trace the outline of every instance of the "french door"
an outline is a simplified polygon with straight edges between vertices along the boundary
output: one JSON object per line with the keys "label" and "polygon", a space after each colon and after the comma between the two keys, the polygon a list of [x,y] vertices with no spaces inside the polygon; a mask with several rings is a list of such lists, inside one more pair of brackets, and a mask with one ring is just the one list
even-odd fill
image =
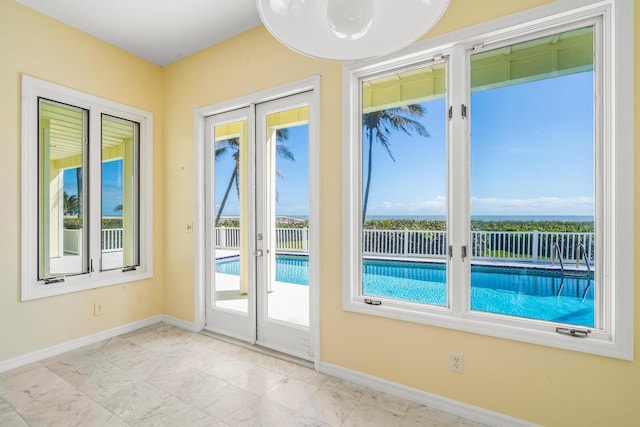
{"label": "french door", "polygon": [[310,360],[313,356],[310,334],[310,269],[314,261],[309,255],[310,220],[309,215],[309,116],[312,92],[306,92],[211,116],[206,119],[206,175],[207,191],[206,224],[207,268],[206,329]]}

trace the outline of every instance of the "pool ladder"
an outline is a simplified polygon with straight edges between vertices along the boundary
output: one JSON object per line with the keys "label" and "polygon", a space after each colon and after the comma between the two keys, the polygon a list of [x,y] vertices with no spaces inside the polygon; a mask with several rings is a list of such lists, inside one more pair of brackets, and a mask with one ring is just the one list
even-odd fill
{"label": "pool ladder", "polygon": [[560,295],[564,285],[564,269],[562,257],[560,248],[558,244],[554,243],[552,248],[551,261],[552,266],[555,265],[555,259],[557,255],[557,257],[560,265],[561,275],[561,280],[559,288],[557,292],[557,297],[560,297]]}
{"label": "pool ladder", "polygon": [[[586,249],[583,243],[579,243],[576,247],[577,256],[576,257],[576,268],[578,268],[580,264],[580,258],[583,257],[587,268],[586,276],[587,280],[587,285],[582,296],[582,300],[584,301],[591,286],[591,269]],[[553,245],[551,261],[552,265],[555,265],[555,258],[557,257],[560,265],[561,277],[561,282],[557,294],[558,298],[559,297],[563,288],[565,274],[563,262],[560,248],[558,244],[554,243]],[[582,275],[578,274],[578,277],[583,277]]]}

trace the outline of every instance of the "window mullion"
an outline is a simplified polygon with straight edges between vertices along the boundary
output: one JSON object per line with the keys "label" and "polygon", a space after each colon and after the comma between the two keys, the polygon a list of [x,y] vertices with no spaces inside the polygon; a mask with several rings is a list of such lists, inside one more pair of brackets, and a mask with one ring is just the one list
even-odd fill
{"label": "window mullion", "polygon": [[[447,90],[449,97],[448,102],[452,113],[448,125],[448,219],[449,229],[448,233],[449,243],[452,248],[452,255],[449,261],[449,276],[448,281],[450,300],[450,307],[454,316],[460,316],[468,309],[470,264],[471,249],[469,245],[469,192],[468,188],[469,180],[468,172],[469,166],[468,149],[469,132],[468,89],[469,82],[466,61],[466,53],[463,47],[457,46],[452,49],[449,67],[449,84]],[[462,246],[467,246],[467,258],[462,258]],[[463,117],[462,111],[463,105],[467,107],[467,116]]]}
{"label": "window mullion", "polygon": [[90,266],[89,270],[92,276],[96,275],[100,272],[101,254],[101,222],[102,218],[101,209],[102,200],[101,187],[102,158],[101,145],[101,112],[95,109],[91,109],[89,117],[89,137],[87,145],[89,170],[86,175],[89,181],[88,202],[89,222],[87,231],[88,235],[89,259]]}

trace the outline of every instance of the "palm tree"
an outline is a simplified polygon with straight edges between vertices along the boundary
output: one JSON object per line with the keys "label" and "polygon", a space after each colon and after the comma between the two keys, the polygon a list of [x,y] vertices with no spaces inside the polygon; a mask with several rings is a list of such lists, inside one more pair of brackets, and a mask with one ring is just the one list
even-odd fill
{"label": "palm tree", "polygon": [[396,161],[391,151],[389,137],[392,130],[399,130],[411,136],[413,131],[421,136],[428,137],[430,136],[425,127],[419,122],[407,116],[418,118],[424,117],[424,106],[417,104],[410,105],[402,106],[363,114],[362,120],[364,131],[368,139],[368,167],[365,191],[364,196],[362,216],[363,224],[366,218],[366,215],[372,175],[372,151],[374,138],[382,144],[393,161]]}
{"label": "palm tree", "polygon": [[79,206],[78,199],[76,195],[70,195],[65,191],[63,194],[63,212],[65,216],[72,214],[77,213]]}
{"label": "palm tree", "polygon": [[[218,142],[218,146],[215,150],[215,160],[218,161],[223,158],[226,154],[230,153],[234,160],[235,166],[233,170],[219,209],[216,216],[215,222],[215,226],[219,225],[220,218],[223,211],[231,189],[235,182],[236,191],[239,197],[239,183],[240,153],[240,141],[237,137]],[[287,160],[295,161],[293,154],[288,147],[283,144],[289,137],[289,128],[276,129],[276,154]],[[283,176],[276,171],[278,178]]]}
{"label": "palm tree", "polygon": [[82,214],[83,206],[83,180],[82,167],[78,167],[77,169],[76,167],[76,181],[77,185],[78,199],[77,218],[81,218]]}

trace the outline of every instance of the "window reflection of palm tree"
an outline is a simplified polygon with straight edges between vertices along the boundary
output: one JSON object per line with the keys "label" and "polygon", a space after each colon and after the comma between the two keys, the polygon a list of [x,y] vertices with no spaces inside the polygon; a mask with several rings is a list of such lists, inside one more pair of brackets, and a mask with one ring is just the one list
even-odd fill
{"label": "window reflection of palm tree", "polygon": [[365,223],[368,204],[372,173],[372,150],[374,138],[385,148],[388,154],[395,163],[395,159],[391,151],[389,138],[391,129],[402,131],[412,137],[412,132],[416,132],[419,136],[430,137],[429,133],[421,123],[407,116],[412,116],[416,118],[420,118],[424,116],[425,112],[424,107],[419,104],[412,104],[363,114],[362,121],[365,135],[368,139],[367,177],[363,201],[362,220]]}
{"label": "window reflection of palm tree", "polygon": [[[215,150],[215,160],[219,161],[226,155],[230,153],[234,161],[235,165],[233,170],[214,222],[215,226],[218,225],[232,187],[235,185],[237,194],[239,198],[239,181],[240,155],[240,142],[239,138],[232,138],[217,142],[217,146]],[[288,147],[283,143],[289,139],[289,128],[276,129],[276,154],[284,159],[295,161],[294,155]],[[282,178],[282,175],[276,171],[276,175]]]}
{"label": "window reflection of palm tree", "polygon": [[65,216],[74,214],[78,215],[79,209],[79,203],[77,195],[69,195],[65,190],[63,193],[63,212]]}

